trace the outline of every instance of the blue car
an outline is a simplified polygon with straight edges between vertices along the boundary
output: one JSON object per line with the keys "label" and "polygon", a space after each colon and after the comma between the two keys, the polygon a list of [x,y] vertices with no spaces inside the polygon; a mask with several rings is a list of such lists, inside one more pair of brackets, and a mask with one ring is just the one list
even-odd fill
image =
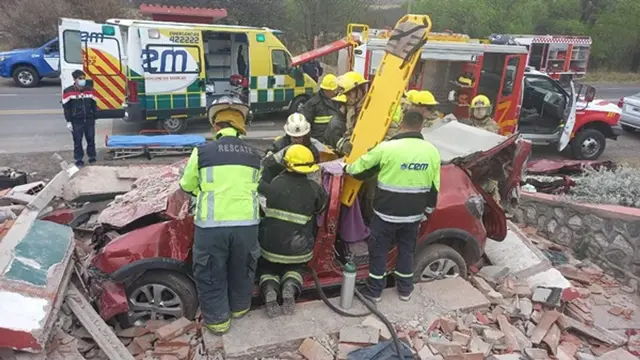
{"label": "blue car", "polygon": [[17,86],[25,88],[36,87],[43,78],[58,78],[60,74],[59,57],[59,43],[57,37],[38,48],[21,49],[17,49],[5,52],[0,52],[0,76],[7,78],[13,78]]}

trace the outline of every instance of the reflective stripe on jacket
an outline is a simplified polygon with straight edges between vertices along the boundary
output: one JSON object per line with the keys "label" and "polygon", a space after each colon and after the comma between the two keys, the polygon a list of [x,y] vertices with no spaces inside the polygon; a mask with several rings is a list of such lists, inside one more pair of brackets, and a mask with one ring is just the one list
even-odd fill
{"label": "reflective stripe on jacket", "polygon": [[323,136],[326,128],[334,114],[339,112],[338,106],[320,90],[306,102],[301,112],[311,125],[311,137],[317,139],[322,142],[324,142]]}
{"label": "reflective stripe on jacket", "polygon": [[[286,167],[283,160],[285,151],[292,143],[290,137],[285,135],[276,139],[267,152],[267,154],[263,161],[262,166],[263,168],[262,179],[268,183],[270,183],[272,179],[286,170]],[[314,156],[314,160],[317,164],[320,160],[320,148],[324,147],[324,145],[314,138],[309,138],[309,141],[304,143],[305,146],[310,149]]]}
{"label": "reflective stripe on jacket", "polygon": [[194,221],[196,226],[203,227],[251,226],[260,223],[257,189],[260,173],[260,157],[259,152],[237,137],[237,131],[232,128],[225,128],[216,134],[217,140],[211,143],[195,148],[185,168],[184,173],[180,181],[180,186],[184,191],[197,196],[197,200]]}
{"label": "reflective stripe on jacket", "polygon": [[262,180],[258,188],[259,193],[266,197],[265,217],[262,221],[260,227],[260,244],[263,256],[266,260],[276,263],[292,264],[307,263],[313,256],[313,249],[317,232],[316,215],[322,212],[328,203],[328,196],[325,190],[317,183],[309,179],[305,175],[287,171],[276,177],[270,184]]}
{"label": "reflective stripe on jacket", "polygon": [[440,186],[440,156],[438,150],[430,143],[424,140],[421,134],[416,132],[399,133],[388,141],[384,141],[346,167],[347,174],[363,181],[378,172],[378,183],[373,207],[376,214],[386,221],[396,223],[408,223],[420,221],[426,209],[435,207]]}

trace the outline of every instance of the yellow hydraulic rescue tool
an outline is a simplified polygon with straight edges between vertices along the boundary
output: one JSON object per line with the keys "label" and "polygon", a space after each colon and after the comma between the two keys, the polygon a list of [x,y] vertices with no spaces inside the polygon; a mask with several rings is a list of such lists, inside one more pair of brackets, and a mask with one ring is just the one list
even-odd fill
{"label": "yellow hydraulic rescue tool", "polygon": [[[426,15],[406,15],[397,22],[388,40],[384,55],[378,68],[374,79],[365,98],[350,140],[352,145],[351,153],[347,155],[345,160],[347,164],[353,163],[357,158],[382,141],[390,125],[395,110],[398,105],[421,55],[423,46],[426,42],[432,27],[431,19]],[[344,182],[341,197],[341,201],[344,205],[351,206],[356,198],[362,182],[347,175]]]}

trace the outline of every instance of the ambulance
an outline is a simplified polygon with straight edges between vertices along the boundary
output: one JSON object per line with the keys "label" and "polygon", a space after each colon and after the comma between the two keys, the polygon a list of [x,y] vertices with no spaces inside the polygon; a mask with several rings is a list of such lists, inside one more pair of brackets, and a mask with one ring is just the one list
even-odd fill
{"label": "ambulance", "polygon": [[207,106],[215,99],[224,95],[236,95],[248,102],[253,114],[261,114],[288,109],[292,111],[299,109],[316,90],[317,83],[298,67],[291,65],[291,54],[278,38],[279,31],[266,28],[140,20],[110,19],[103,24],[85,20],[62,18],[59,25],[61,81],[63,89],[73,84],[72,71],[84,70],[96,90],[100,118],[122,118],[127,122],[156,122],[159,128],[174,133],[185,132],[188,119],[206,116]]}

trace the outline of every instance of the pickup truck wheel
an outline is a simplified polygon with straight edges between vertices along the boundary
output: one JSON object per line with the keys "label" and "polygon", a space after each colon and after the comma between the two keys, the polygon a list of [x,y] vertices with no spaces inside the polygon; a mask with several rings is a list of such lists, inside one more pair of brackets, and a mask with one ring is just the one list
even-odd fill
{"label": "pickup truck wheel", "polygon": [[571,142],[571,148],[574,157],[579,160],[595,160],[599,158],[604,151],[606,146],[606,138],[601,132],[595,129],[584,129],[579,131]]}
{"label": "pickup truck wheel", "polygon": [[157,125],[158,129],[167,131],[172,134],[180,134],[185,132],[187,128],[187,119],[173,118],[167,118],[169,119],[158,120]]}
{"label": "pickup truck wheel", "polygon": [[39,84],[40,78],[38,74],[34,68],[27,66],[20,66],[14,70],[13,74],[13,78],[16,85],[23,88],[31,88],[35,87]]}
{"label": "pickup truck wheel", "polygon": [[426,247],[414,256],[414,269],[413,276],[414,282],[428,282],[441,279],[458,277],[467,278],[467,265],[462,255],[452,248],[443,244],[434,244]]}
{"label": "pickup truck wheel", "polygon": [[185,276],[174,272],[150,270],[125,288],[130,311],[118,316],[117,319],[123,328],[142,325],[149,320],[174,320],[183,317],[193,320],[198,308],[198,300],[195,286],[192,281]]}

